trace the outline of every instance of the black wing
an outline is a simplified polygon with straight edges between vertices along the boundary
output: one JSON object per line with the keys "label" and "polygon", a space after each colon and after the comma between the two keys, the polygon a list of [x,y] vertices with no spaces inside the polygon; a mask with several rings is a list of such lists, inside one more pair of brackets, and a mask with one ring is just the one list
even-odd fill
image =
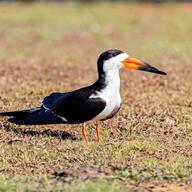
{"label": "black wing", "polygon": [[59,124],[63,123],[63,120],[57,116],[53,114],[50,110],[46,110],[46,109],[42,107],[39,107],[35,108],[19,111],[6,112],[0,113],[1,116],[8,116],[9,118],[8,120],[9,122],[21,125],[32,125],[49,124]]}
{"label": "black wing", "polygon": [[88,90],[85,88],[71,92],[65,93],[54,93],[47,97],[43,100],[43,106],[47,109],[51,110],[54,114],[59,116],[66,120],[66,123],[72,124],[81,123],[92,119],[96,116],[105,108],[106,104],[106,102],[101,98],[89,98],[91,94],[92,95],[96,92],[93,90]]}

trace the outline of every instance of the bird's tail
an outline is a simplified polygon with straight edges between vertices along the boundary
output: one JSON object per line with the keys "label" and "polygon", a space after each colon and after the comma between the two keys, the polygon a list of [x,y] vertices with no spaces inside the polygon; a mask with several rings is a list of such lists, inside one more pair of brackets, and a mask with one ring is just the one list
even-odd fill
{"label": "bird's tail", "polygon": [[47,110],[41,107],[39,107],[35,108],[26,110],[9,112],[4,112],[0,113],[0,116],[9,116],[8,121],[15,124],[24,125],[32,125],[49,124],[57,124],[64,123],[62,119],[56,116],[49,110]]}

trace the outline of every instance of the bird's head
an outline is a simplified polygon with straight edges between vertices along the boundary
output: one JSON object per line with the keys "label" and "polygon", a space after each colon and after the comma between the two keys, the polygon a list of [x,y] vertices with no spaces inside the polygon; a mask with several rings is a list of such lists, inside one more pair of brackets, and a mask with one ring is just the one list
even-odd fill
{"label": "bird's head", "polygon": [[118,70],[121,68],[125,68],[129,70],[140,70],[155,73],[163,75],[166,75],[166,73],[154,67],[149,64],[138,59],[134,58],[130,56],[126,53],[120,50],[115,49],[111,49],[111,50],[106,51],[101,54],[98,59],[97,66],[98,64],[98,71],[100,74],[105,73],[111,70]]}

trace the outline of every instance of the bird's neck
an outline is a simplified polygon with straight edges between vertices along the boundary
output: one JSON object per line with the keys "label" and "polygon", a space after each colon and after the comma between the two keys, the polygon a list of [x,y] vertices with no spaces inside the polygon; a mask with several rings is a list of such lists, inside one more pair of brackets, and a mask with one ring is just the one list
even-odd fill
{"label": "bird's neck", "polygon": [[103,88],[106,87],[113,89],[114,89],[114,90],[119,92],[120,88],[120,83],[119,70],[115,69],[113,69],[101,74],[99,74],[99,78],[98,81],[102,86]]}

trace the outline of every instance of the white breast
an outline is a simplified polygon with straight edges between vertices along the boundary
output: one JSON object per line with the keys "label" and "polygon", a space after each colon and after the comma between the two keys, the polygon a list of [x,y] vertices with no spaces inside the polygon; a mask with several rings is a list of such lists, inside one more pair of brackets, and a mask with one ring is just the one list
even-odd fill
{"label": "white breast", "polygon": [[120,84],[119,71],[115,70],[110,70],[106,75],[106,87],[99,92],[98,93],[98,94],[94,96],[94,95],[90,97],[99,97],[105,100],[106,102],[106,106],[101,113],[94,118],[94,120],[100,120],[104,119],[109,116],[115,110],[119,108],[121,103],[120,88]]}

